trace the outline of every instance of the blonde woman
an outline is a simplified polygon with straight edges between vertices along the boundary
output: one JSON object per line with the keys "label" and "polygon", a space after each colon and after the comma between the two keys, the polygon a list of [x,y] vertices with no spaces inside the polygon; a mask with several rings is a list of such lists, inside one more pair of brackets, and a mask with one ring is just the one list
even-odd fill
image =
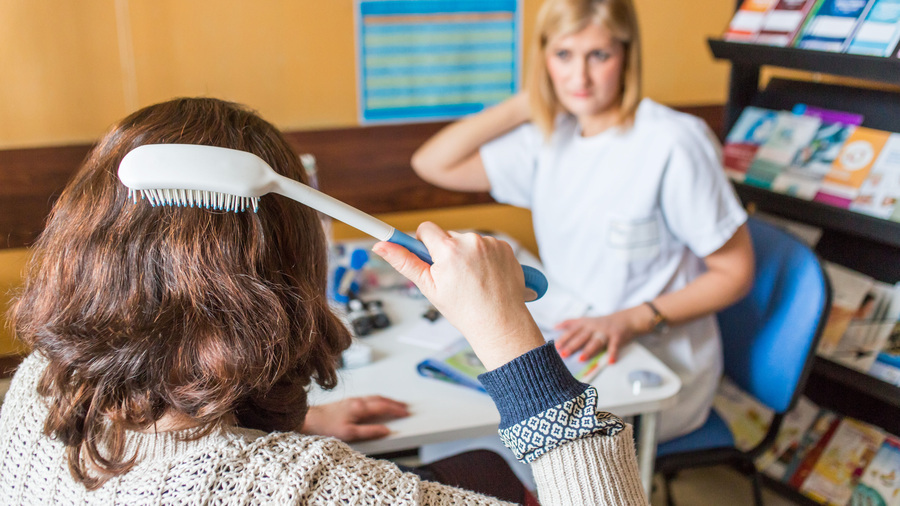
{"label": "blonde woman", "polygon": [[526,90],[496,106],[447,126],[413,155],[412,166],[422,178],[438,186],[463,191],[489,191],[497,201],[531,209],[541,258],[551,279],[591,304],[589,316],[557,323],[562,332],[555,345],[564,356],[578,352],[586,359],[608,348],[612,362],[625,344],[636,338],[679,374],[684,384],[677,405],[661,415],[661,440],[668,440],[700,427],[707,417],[722,368],[721,343],[714,313],[744,296],[753,281],[753,255],[744,212],[722,172],[717,141],[702,121],[641,97],[640,38],[632,0],[546,0],[538,14]]}

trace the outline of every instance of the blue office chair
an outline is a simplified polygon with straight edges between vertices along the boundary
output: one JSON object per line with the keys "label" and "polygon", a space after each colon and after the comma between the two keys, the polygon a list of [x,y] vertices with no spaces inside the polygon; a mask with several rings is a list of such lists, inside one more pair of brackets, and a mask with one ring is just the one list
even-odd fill
{"label": "blue office chair", "polygon": [[774,442],[785,414],[792,409],[803,389],[811,367],[816,347],[831,306],[831,287],[815,253],[793,236],[753,217],[748,222],[755,255],[755,281],[750,293],[740,301],[717,314],[723,342],[724,360],[724,374],[743,390],[773,410],[775,415],[764,439],[749,451],[738,450],[734,445],[734,437],[725,423],[713,410],[704,425],[691,433],[659,445],[655,470],[664,476],[667,504],[674,505],[670,483],[680,469],[728,463],[751,477],[755,503],[761,506],[762,498],[758,475],[753,460]]}

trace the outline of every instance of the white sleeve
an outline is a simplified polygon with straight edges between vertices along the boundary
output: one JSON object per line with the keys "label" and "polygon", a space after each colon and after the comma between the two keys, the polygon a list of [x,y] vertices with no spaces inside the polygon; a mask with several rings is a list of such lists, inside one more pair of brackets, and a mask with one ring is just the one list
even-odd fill
{"label": "white sleeve", "polygon": [[718,142],[705,124],[699,120],[678,126],[663,178],[661,193],[661,203],[663,214],[672,233],[680,239],[699,257],[704,257],[716,251],[726,243],[746,220],[747,216],[725,175],[721,161],[721,149]]}
{"label": "white sleeve", "polygon": [[538,154],[542,141],[541,134],[534,125],[527,123],[483,145],[479,151],[491,188],[490,193],[496,201],[516,206],[530,208],[532,201],[534,179],[536,174]]}

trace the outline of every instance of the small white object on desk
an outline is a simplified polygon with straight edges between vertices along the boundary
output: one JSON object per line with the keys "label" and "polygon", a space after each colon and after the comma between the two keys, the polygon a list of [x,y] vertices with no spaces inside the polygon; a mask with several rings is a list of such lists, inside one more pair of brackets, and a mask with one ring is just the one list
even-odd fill
{"label": "small white object on desk", "polygon": [[371,347],[360,342],[355,339],[351,342],[351,346],[344,351],[341,356],[342,360],[342,367],[346,369],[350,369],[359,367],[370,364],[373,358],[373,351]]}

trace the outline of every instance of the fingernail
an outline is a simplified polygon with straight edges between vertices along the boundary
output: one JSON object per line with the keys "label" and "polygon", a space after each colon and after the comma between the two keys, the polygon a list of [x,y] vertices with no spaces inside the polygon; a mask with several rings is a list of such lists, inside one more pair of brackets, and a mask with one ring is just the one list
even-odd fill
{"label": "fingernail", "polygon": [[584,354],[579,357],[578,361],[582,363],[587,361],[588,360],[588,356]]}
{"label": "fingernail", "polygon": [[559,350],[560,356],[564,359],[568,358],[570,354],[570,353],[564,350]]}

